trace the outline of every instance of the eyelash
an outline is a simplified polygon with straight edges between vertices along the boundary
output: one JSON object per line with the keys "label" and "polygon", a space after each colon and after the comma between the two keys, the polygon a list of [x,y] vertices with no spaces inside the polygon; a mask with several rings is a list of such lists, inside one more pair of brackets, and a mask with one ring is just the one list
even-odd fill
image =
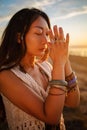
{"label": "eyelash", "polygon": [[42,35],[42,33],[34,33],[37,35]]}
{"label": "eyelash", "polygon": [[[42,33],[34,33],[37,35],[42,35]],[[49,37],[48,33],[47,35],[46,33],[46,37]]]}
{"label": "eyelash", "polygon": [[42,33],[35,33],[38,35],[42,35]]}

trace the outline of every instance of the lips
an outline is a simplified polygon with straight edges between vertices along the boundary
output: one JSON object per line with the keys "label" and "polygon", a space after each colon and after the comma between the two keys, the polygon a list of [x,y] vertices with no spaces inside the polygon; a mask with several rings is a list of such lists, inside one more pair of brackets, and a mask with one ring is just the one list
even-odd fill
{"label": "lips", "polygon": [[47,49],[45,48],[40,48],[39,50],[41,51],[45,51]]}

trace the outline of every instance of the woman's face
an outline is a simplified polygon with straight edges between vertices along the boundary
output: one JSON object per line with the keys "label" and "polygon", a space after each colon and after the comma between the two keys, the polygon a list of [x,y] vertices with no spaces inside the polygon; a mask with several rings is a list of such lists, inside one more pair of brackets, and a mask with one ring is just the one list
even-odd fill
{"label": "woman's face", "polygon": [[47,44],[48,36],[47,32],[49,29],[48,25],[44,18],[40,17],[38,17],[38,19],[33,22],[29,30],[26,35],[25,39],[26,43],[27,51],[26,53],[32,56],[42,56],[44,53],[47,47]]}

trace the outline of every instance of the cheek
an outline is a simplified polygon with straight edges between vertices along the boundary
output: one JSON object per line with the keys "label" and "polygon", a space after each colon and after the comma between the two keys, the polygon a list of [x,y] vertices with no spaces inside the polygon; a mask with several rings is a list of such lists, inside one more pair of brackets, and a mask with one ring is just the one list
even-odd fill
{"label": "cheek", "polygon": [[36,38],[31,36],[30,38],[28,37],[27,36],[25,40],[26,40],[27,51],[30,52],[35,50],[39,45],[38,43],[40,42],[36,39]]}

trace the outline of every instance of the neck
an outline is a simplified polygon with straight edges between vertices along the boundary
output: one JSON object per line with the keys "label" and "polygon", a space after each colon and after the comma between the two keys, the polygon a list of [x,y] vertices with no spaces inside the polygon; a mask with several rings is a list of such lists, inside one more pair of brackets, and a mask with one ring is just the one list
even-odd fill
{"label": "neck", "polygon": [[33,68],[35,64],[36,60],[36,57],[34,56],[30,56],[26,55],[21,61],[20,66],[21,66],[26,70],[32,67]]}

